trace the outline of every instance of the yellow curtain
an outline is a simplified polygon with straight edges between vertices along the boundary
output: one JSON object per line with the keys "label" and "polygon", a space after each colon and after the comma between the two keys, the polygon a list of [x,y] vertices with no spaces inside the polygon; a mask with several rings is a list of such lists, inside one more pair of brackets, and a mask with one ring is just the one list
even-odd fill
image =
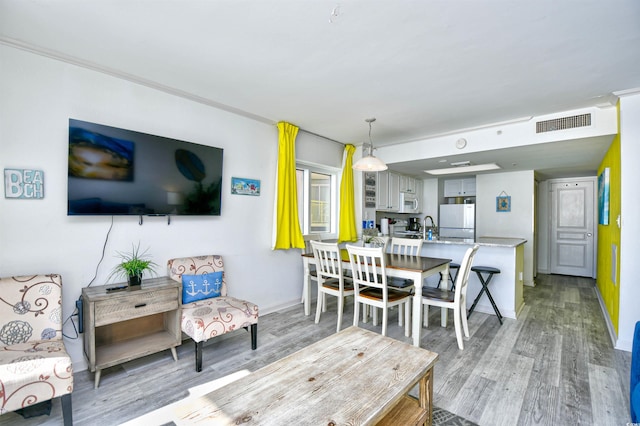
{"label": "yellow curtain", "polygon": [[279,122],[277,126],[279,131],[278,159],[277,170],[276,213],[275,235],[273,249],[305,248],[304,241],[299,222],[298,212],[296,176],[295,141],[299,128],[294,125],[284,122]]}
{"label": "yellow curtain", "polygon": [[352,167],[353,161],[353,155],[356,149],[354,145],[348,144],[345,147],[345,158],[342,175],[340,190],[339,234],[338,237],[339,242],[345,242],[358,241],[355,214],[354,183],[353,171]]}

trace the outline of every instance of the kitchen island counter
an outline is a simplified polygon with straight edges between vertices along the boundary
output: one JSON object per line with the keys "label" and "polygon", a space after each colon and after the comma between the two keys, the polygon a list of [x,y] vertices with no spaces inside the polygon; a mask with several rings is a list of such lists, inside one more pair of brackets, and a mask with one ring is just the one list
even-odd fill
{"label": "kitchen island counter", "polygon": [[[524,306],[523,291],[524,256],[524,245],[527,239],[482,236],[475,240],[448,238],[424,241],[421,254],[425,256],[451,259],[456,263],[460,263],[467,249],[475,244],[480,245],[472,266],[490,266],[500,269],[500,274],[494,275],[489,287],[491,293],[503,317],[516,319]],[[477,275],[472,272],[469,276],[467,295],[467,310],[482,287]],[[485,293],[473,311],[496,315]],[[437,280],[429,280],[426,284],[433,287],[438,286]]]}
{"label": "kitchen island counter", "polygon": [[480,246],[509,247],[516,247],[525,243],[528,240],[520,238],[496,237],[484,236],[486,237],[480,237],[475,240],[471,239],[449,238],[444,237],[442,238],[431,240],[424,240],[424,244],[444,244],[459,245],[472,246],[477,243]]}

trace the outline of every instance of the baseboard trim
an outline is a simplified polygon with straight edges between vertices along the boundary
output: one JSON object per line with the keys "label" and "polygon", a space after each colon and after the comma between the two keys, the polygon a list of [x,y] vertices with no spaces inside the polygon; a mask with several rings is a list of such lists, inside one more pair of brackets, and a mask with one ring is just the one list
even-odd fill
{"label": "baseboard trim", "polygon": [[597,284],[594,287],[601,310],[608,330],[612,345],[617,349],[616,345],[618,340],[617,336],[610,318],[610,316],[598,287]]}

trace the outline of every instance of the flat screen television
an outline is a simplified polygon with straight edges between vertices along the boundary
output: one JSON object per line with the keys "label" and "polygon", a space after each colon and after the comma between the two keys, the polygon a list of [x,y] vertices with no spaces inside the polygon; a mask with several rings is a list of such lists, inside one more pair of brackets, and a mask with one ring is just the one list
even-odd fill
{"label": "flat screen television", "polygon": [[221,192],[223,157],[223,149],[99,124],[69,119],[68,164],[68,215],[221,215]]}

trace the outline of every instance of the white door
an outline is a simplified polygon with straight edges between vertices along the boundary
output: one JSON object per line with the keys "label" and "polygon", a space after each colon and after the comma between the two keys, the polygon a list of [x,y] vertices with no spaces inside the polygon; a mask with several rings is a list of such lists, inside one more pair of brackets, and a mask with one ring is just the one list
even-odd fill
{"label": "white door", "polygon": [[594,233],[595,219],[595,179],[587,179],[581,180],[554,181],[551,185],[551,249],[551,273],[578,276],[595,277],[594,261],[595,239]]}

